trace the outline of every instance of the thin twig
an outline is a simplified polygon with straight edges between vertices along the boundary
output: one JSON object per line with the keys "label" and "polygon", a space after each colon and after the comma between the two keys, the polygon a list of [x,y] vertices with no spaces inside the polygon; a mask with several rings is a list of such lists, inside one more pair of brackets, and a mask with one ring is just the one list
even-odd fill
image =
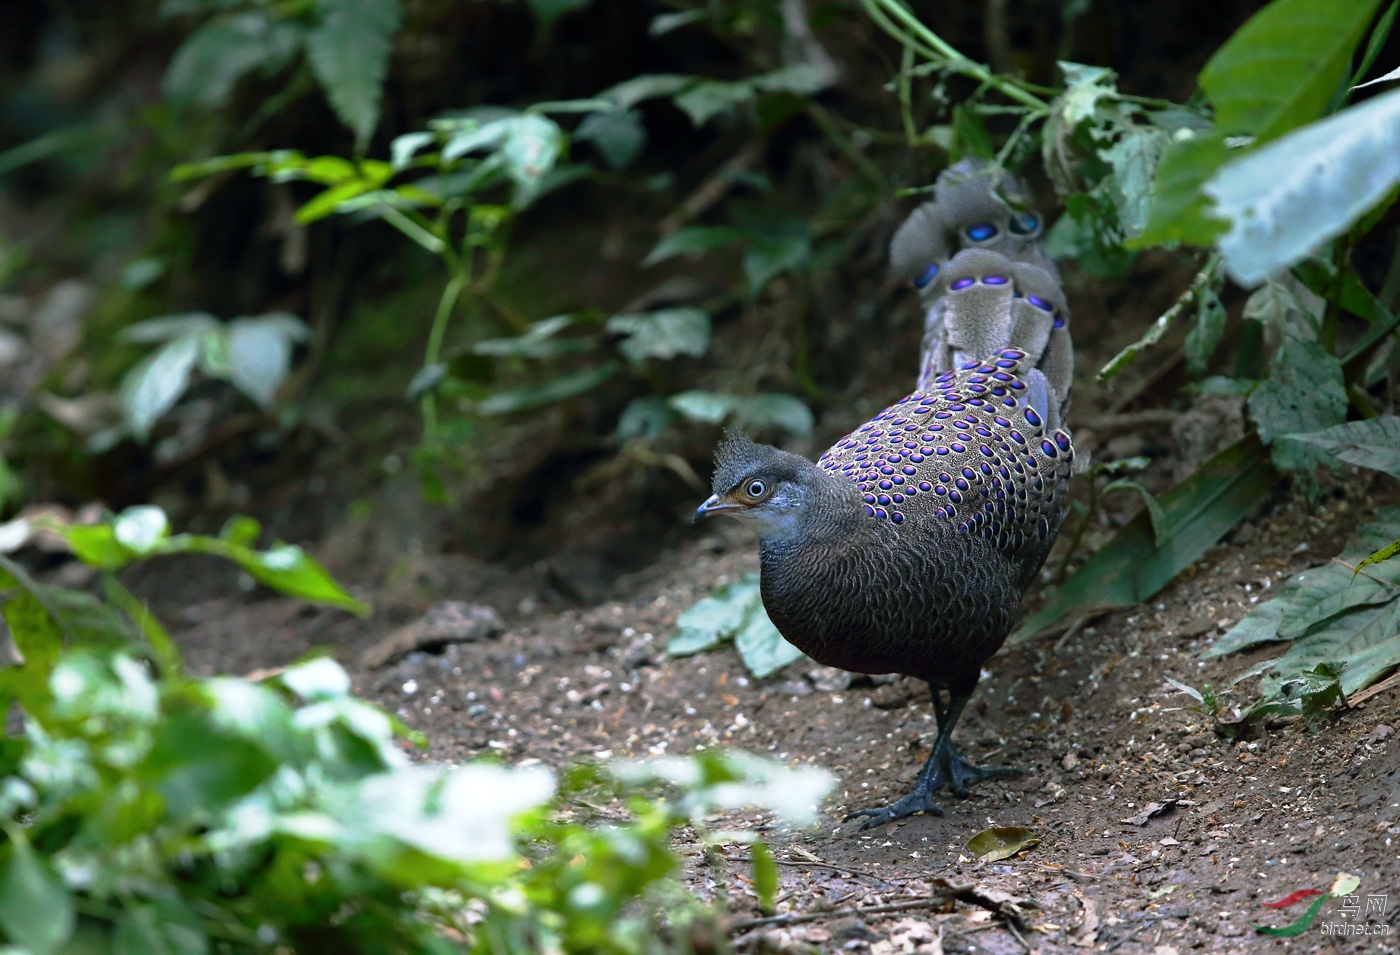
{"label": "thin twig", "polygon": [[741,920],[730,924],[728,931],[732,934],[759,927],[782,926],[855,916],[891,913],[921,908],[947,901],[960,891],[971,891],[971,886],[961,887],[951,886],[939,894],[909,901],[870,906],[856,906],[820,912],[792,913],[781,915]]}
{"label": "thin twig", "polygon": [[1175,303],[1154,322],[1147,332],[1137,341],[1123,349],[1100,370],[1097,377],[1100,383],[1108,382],[1131,363],[1141,351],[1157,343],[1180,314],[1192,303],[1214,278],[1224,260],[1219,253],[1213,253]]}

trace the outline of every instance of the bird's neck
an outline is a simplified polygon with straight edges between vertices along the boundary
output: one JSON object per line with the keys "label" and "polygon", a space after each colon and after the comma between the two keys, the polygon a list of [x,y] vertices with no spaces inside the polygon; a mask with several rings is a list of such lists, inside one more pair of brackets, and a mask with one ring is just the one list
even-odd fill
{"label": "bird's neck", "polygon": [[758,518],[760,539],[766,547],[784,548],[810,543],[833,536],[841,536],[860,529],[861,504],[858,491],[852,483],[834,476],[815,465],[808,463],[802,474],[800,498],[784,506],[769,508]]}

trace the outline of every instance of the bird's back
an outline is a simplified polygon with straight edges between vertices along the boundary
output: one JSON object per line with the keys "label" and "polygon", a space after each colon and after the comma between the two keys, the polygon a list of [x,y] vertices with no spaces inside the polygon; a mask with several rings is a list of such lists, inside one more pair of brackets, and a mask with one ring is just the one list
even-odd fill
{"label": "bird's back", "polygon": [[[1053,268],[1032,241],[1005,242],[1000,252],[984,244],[949,255],[947,235],[926,246],[946,258],[929,261],[937,290],[926,297],[926,329],[918,389],[837,442],[817,462],[828,480],[849,486],[813,532],[789,541],[765,541],[762,548],[763,597],[770,616],[786,638],[823,663],[861,672],[900,672],[936,682],[970,684],[1009,631],[1021,599],[1052,547],[1065,512],[1074,453],[1069,434],[1058,427],[1067,406],[1072,371],[1064,300]],[[988,203],[943,204],[936,200],[911,216],[958,236],[1008,227],[992,217]],[[962,179],[953,195],[965,200],[969,190]]]}

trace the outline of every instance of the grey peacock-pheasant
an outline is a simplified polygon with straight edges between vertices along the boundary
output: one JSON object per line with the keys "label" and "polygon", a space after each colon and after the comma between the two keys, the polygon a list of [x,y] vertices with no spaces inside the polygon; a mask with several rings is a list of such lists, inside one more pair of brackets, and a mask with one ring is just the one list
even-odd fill
{"label": "grey peacock-pheasant", "polygon": [[1066,305],[1055,268],[1040,248],[1041,224],[1018,183],[998,170],[964,161],[940,175],[933,200],[916,209],[891,241],[892,267],[916,287],[927,310],[917,389],[833,445],[816,463],[730,432],[717,451],[712,495],[696,511],[696,520],[723,512],[750,520],[760,533],[761,593],[769,616],[787,640],[821,663],[856,672],[905,674],[929,682],[940,735],[911,792],[888,806],[855,811],[867,828],[923,811],[942,814],[933,796],[942,787],[964,797],[970,783],[1019,771],[971,766],[952,746],[951,734],[988,658],[1002,645],[1023,595],[1044,562],[1063,520],[1075,450],[1061,423],[1067,410],[1073,363]]}

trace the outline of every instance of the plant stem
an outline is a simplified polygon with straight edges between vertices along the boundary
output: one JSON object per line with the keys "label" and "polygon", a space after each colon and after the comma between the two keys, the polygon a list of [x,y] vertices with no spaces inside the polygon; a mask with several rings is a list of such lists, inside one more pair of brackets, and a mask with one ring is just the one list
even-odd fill
{"label": "plant stem", "polygon": [[1071,561],[1078,549],[1097,510],[1099,495],[1098,488],[1097,475],[1090,474],[1090,493],[1089,500],[1084,516],[1077,524],[1075,534],[1071,541],[1062,561],[1056,585],[1063,585],[1069,572]]}
{"label": "plant stem", "polygon": [[[424,363],[425,367],[439,363],[446,328],[454,308],[467,279],[466,270],[458,268],[444,289],[438,305],[425,354]],[[431,391],[421,399],[421,407],[424,421],[424,433],[425,439],[435,440],[437,436],[437,422],[435,396]]]}
{"label": "plant stem", "polygon": [[867,12],[880,27],[904,45],[921,53],[931,60],[940,61],[950,70],[968,76],[996,89],[1008,98],[1036,109],[1046,109],[1049,103],[1024,89],[1014,81],[994,73],[985,66],[972,60],[950,45],[926,26],[909,10],[897,0],[863,0],[863,5]]}
{"label": "plant stem", "polygon": [[1222,256],[1217,252],[1212,254],[1207,262],[1197,274],[1190,285],[1172,306],[1157,319],[1142,338],[1125,348],[1100,370],[1097,377],[1100,383],[1106,383],[1131,363],[1142,350],[1158,342],[1178,316],[1191,304],[1214,277],[1222,262]]}

